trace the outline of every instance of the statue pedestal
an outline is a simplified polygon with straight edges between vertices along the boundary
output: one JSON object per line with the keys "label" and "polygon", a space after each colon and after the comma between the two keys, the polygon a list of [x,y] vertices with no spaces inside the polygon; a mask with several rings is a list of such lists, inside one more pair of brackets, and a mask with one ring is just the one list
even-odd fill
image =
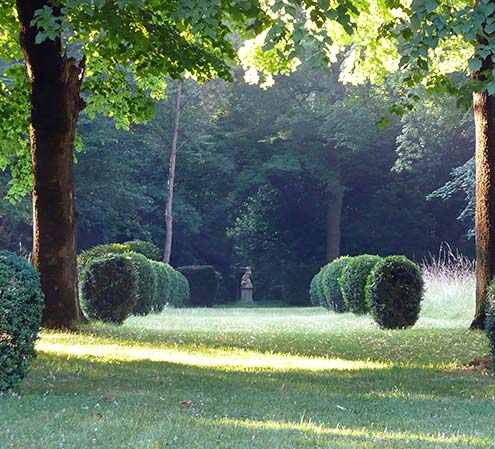
{"label": "statue pedestal", "polygon": [[252,304],[253,302],[253,288],[251,288],[241,287],[241,296],[240,301],[243,303],[247,303]]}

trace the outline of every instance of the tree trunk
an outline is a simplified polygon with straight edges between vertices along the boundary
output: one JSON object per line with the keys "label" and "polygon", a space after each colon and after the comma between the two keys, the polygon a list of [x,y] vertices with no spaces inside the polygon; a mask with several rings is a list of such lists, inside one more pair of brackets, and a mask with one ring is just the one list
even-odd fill
{"label": "tree trunk", "polygon": [[16,0],[20,23],[20,43],[24,54],[31,87],[31,117],[30,134],[33,171],[33,264],[40,273],[42,289],[45,295],[45,307],[43,315],[43,326],[71,328],[83,318],[79,306],[76,255],[76,214],[74,200],[74,182],[73,171],[74,141],[79,113],[84,106],[80,92],[85,61],[78,65],[74,59],[68,58],[62,52],[60,39],[46,40],[40,44],[35,43],[37,29],[30,25],[36,10],[52,6],[49,2],[38,0]]}
{"label": "tree trunk", "polygon": [[343,190],[341,184],[341,169],[335,150],[332,150],[328,159],[330,170],[334,172],[335,175],[336,185],[329,194],[328,200],[327,217],[327,228],[326,261],[327,263],[332,261],[340,256],[341,232],[341,222],[343,202]]}
{"label": "tree trunk", "polygon": [[181,98],[182,82],[178,81],[176,96],[175,117],[175,121],[172,139],[171,150],[170,154],[169,167],[168,184],[165,217],[166,227],[166,231],[164,253],[163,261],[166,263],[170,262],[172,244],[173,230],[173,198],[174,188],[175,172],[177,148],[177,144],[180,121],[180,110]]}
{"label": "tree trunk", "polygon": [[475,317],[471,325],[472,328],[483,329],[485,325],[486,314],[485,307],[485,296],[487,287],[495,273],[495,97],[483,92],[481,93],[474,93],[473,102],[476,136],[476,206],[475,213],[476,257],[476,310]]}

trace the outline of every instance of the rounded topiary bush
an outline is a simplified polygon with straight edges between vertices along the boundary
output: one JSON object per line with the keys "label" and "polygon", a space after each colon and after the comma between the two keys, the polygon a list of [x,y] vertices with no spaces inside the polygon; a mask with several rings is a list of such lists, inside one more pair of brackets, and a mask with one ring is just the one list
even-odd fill
{"label": "rounded topiary bush", "polygon": [[154,312],[161,312],[167,303],[170,296],[171,287],[172,281],[170,272],[167,268],[167,265],[161,262],[155,261],[150,261],[152,266],[155,271],[156,277],[156,287],[155,294],[153,300],[153,304],[152,308]]}
{"label": "rounded topiary bush", "polygon": [[189,284],[185,276],[181,273],[177,271],[174,271],[177,280],[176,293],[176,299],[175,303],[176,307],[185,307],[189,302]]}
{"label": "rounded topiary bush", "polygon": [[153,308],[153,301],[156,293],[157,275],[151,264],[151,261],[143,255],[135,252],[124,253],[130,260],[134,271],[137,276],[137,294],[136,303],[134,307],[133,314],[142,316],[150,313]]}
{"label": "rounded topiary bush", "polygon": [[190,305],[202,307],[212,307],[216,292],[217,284],[217,279],[214,267],[209,265],[198,265],[196,266],[186,266],[177,268],[177,271],[181,272],[188,280],[190,291]]}
{"label": "rounded topiary bush", "polygon": [[0,251],[0,391],[10,389],[26,376],[31,361],[35,356],[34,344],[37,337],[42,315],[44,297],[40,285],[39,275],[29,262],[8,251]]}
{"label": "rounded topiary bush", "polygon": [[367,279],[370,273],[377,262],[381,260],[380,256],[372,255],[361,255],[352,258],[347,264],[343,270],[339,282],[343,299],[347,309],[352,312],[359,315],[368,313],[370,310],[369,305],[366,300],[366,295],[365,291]]}
{"label": "rounded topiary bush", "polygon": [[416,264],[403,256],[387,256],[377,263],[368,277],[366,287],[366,299],[369,304],[373,318],[383,328],[391,329],[396,328],[405,328],[414,325],[419,316],[423,294],[424,283],[421,272]]}
{"label": "rounded topiary bush", "polygon": [[326,306],[325,298],[323,290],[322,279],[322,269],[320,272],[315,275],[312,279],[310,285],[310,296],[311,304],[315,306]]}
{"label": "rounded topiary bush", "polygon": [[486,333],[488,337],[490,343],[492,358],[492,368],[495,372],[495,277],[490,283],[487,289],[486,296],[486,310],[487,314],[486,327]]}
{"label": "rounded topiary bush", "polygon": [[135,252],[143,255],[151,260],[159,261],[160,259],[161,253],[159,248],[151,242],[140,240],[134,240],[128,241],[121,244],[129,251]]}
{"label": "rounded topiary bush", "polygon": [[81,276],[81,303],[84,313],[90,318],[120,324],[133,313],[139,295],[138,276],[135,271],[131,257],[124,255],[110,255],[105,257],[89,260]]}
{"label": "rounded topiary bush", "polygon": [[342,313],[347,311],[341,291],[340,287],[339,280],[344,269],[352,259],[350,256],[342,256],[323,267],[321,275],[322,277],[322,285],[325,301],[323,305],[332,310],[339,313]]}

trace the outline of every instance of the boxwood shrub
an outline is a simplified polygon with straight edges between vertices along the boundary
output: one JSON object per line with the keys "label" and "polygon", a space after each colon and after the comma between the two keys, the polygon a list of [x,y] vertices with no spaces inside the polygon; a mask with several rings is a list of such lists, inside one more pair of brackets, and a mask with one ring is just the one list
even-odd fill
{"label": "boxwood shrub", "polygon": [[212,307],[215,296],[217,285],[217,280],[214,267],[209,265],[197,265],[193,266],[183,266],[176,269],[186,277],[189,284],[190,292],[190,305],[198,307]]}
{"label": "boxwood shrub", "polygon": [[312,278],[310,285],[310,296],[311,304],[315,306],[327,306],[326,303],[324,294],[323,290],[322,279],[322,269]]}
{"label": "boxwood shrub", "polygon": [[162,311],[165,306],[169,301],[171,289],[172,282],[171,275],[172,277],[171,271],[166,267],[170,267],[162,262],[154,261],[150,261],[152,266],[155,271],[156,277],[156,287],[155,294],[153,300],[152,310],[157,313]]}
{"label": "boxwood shrub", "polygon": [[490,343],[492,358],[492,368],[495,373],[495,277],[490,283],[487,289],[486,298],[486,308],[487,314],[486,329],[486,333],[488,337]]}
{"label": "boxwood shrub", "polygon": [[366,255],[354,256],[347,264],[343,270],[339,282],[343,299],[347,309],[352,312],[358,315],[368,313],[370,310],[369,305],[366,300],[366,295],[365,291],[367,279],[372,269],[381,258],[375,255]]}
{"label": "boxwood shrub", "polygon": [[133,314],[142,316],[150,313],[153,308],[153,301],[156,293],[157,283],[157,276],[155,271],[152,266],[151,261],[143,255],[135,252],[129,252],[124,255],[130,259],[133,269],[137,277],[137,294],[136,303],[134,307]]}
{"label": "boxwood shrub", "polygon": [[160,261],[161,257],[161,252],[159,248],[151,242],[140,240],[134,240],[128,241],[121,244],[129,251],[135,252],[143,255],[151,260]]}
{"label": "boxwood shrub", "polygon": [[423,294],[424,284],[421,272],[416,264],[403,256],[387,256],[377,263],[368,277],[366,287],[366,299],[370,305],[372,316],[381,328],[391,329],[396,328],[406,328],[414,325],[419,316]]}
{"label": "boxwood shrub", "polygon": [[177,271],[174,271],[177,280],[176,293],[175,291],[176,298],[174,302],[176,307],[186,307],[189,303],[189,284],[186,277],[181,273]]}
{"label": "boxwood shrub", "polygon": [[24,378],[35,355],[34,347],[41,321],[44,298],[40,285],[39,275],[29,262],[8,251],[0,251],[0,392],[9,389],[16,385]]}
{"label": "boxwood shrub", "polygon": [[139,294],[139,281],[130,256],[117,254],[89,260],[81,276],[81,303],[84,313],[90,318],[120,324],[133,313]]}
{"label": "boxwood shrub", "polygon": [[339,313],[347,312],[347,309],[340,288],[339,280],[344,269],[352,259],[350,256],[343,256],[336,259],[324,267],[322,271],[322,284],[325,300],[324,306]]}

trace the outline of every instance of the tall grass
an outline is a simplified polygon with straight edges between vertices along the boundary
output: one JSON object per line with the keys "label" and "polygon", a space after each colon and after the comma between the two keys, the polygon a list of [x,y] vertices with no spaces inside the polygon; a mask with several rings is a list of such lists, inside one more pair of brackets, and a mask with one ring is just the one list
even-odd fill
{"label": "tall grass", "polygon": [[425,296],[422,307],[421,318],[453,321],[457,324],[469,325],[474,315],[475,305],[475,261],[454,250],[446,243],[443,242],[437,255],[431,255],[423,260],[420,265],[425,282]]}

